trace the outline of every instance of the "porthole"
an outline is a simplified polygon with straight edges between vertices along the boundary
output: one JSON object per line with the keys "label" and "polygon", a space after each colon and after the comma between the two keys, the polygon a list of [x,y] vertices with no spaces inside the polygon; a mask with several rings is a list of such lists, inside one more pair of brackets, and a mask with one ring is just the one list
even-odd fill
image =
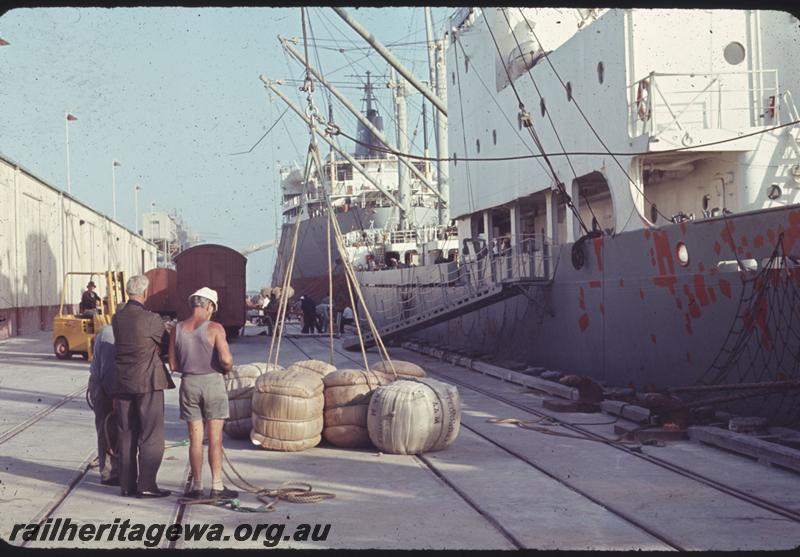
{"label": "porthole", "polygon": [[782,190],[778,184],[772,184],[768,189],[767,195],[770,200],[776,200],[780,198],[782,194]]}
{"label": "porthole", "polygon": [[688,249],[683,242],[679,242],[676,246],[676,255],[679,265],[686,267],[689,263],[689,256]]}
{"label": "porthole", "polygon": [[735,41],[728,44],[725,48],[723,54],[724,57],[727,62],[732,65],[738,65],[744,61],[746,52],[744,46],[740,43]]}
{"label": "porthole", "polygon": [[496,130],[493,130],[492,132],[493,144],[496,145],[497,143],[497,137]]}
{"label": "porthole", "polygon": [[567,82],[566,85],[566,90],[567,100],[570,101],[572,100],[572,89],[571,82]]}
{"label": "porthole", "polygon": [[455,85],[456,79],[455,72],[451,72],[451,76],[452,84]]}
{"label": "porthole", "polygon": [[476,139],[476,149],[477,153],[480,153],[480,140],[478,139]]}
{"label": "porthole", "polygon": [[545,99],[542,97],[540,100],[540,107],[541,115],[544,116],[545,116],[546,112],[546,108]]}
{"label": "porthole", "polygon": [[602,61],[599,61],[597,65],[597,72],[598,80],[600,84],[603,84],[604,80],[604,66]]}
{"label": "porthole", "polygon": [[650,211],[650,219],[652,223],[656,223],[658,216],[658,210],[656,204],[651,204]]}
{"label": "porthole", "polygon": [[703,196],[702,201],[702,206],[703,210],[708,210],[709,204],[711,197],[709,194],[707,194]]}
{"label": "porthole", "polygon": [[454,152],[452,158],[454,166],[457,166],[457,154],[458,153]]}
{"label": "porthole", "polygon": [[464,59],[465,73],[468,73],[469,69],[469,58],[465,57]]}

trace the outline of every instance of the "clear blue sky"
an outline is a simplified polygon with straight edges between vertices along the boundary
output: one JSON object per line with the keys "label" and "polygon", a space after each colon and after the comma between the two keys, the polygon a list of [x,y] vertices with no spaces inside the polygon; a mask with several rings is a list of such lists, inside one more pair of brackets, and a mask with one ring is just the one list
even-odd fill
{"label": "clear blue sky", "polygon": [[[301,77],[303,69],[284,54],[276,36],[301,37],[300,9],[282,8],[43,8],[11,10],[0,17],[0,37],[11,44],[0,47],[0,152],[59,188],[67,189],[64,113],[69,111],[79,119],[69,124],[72,194],[108,215],[112,214],[111,161],[117,158],[117,221],[134,228],[134,184],[141,184],[139,213],[149,210],[152,201],[158,210],[178,209],[188,225],[206,240],[238,248],[276,237],[279,193],[278,161],[289,162],[305,154],[309,131],[292,112],[248,155],[230,155],[250,149],[286,107],[279,98],[271,101],[259,78],[260,73],[273,79]],[[344,91],[360,107],[359,78],[347,77],[370,70],[374,74],[387,74],[386,63],[330,9],[317,7],[307,10],[315,42],[311,46],[311,57],[333,81],[351,84]],[[423,80],[428,77],[423,10],[419,8],[354,8],[348,11],[385,43]],[[270,282],[275,250],[267,250],[248,257],[248,290],[256,289]],[[414,135],[414,146],[421,149],[420,95],[409,98],[409,135]],[[335,119],[344,129],[355,130],[355,120],[333,99]],[[391,98],[387,89],[377,91],[386,126],[391,126]],[[438,34],[454,8],[433,8],[433,17]],[[327,98],[320,87],[315,94],[322,113],[327,115]],[[283,87],[298,102],[302,99],[296,85]]]}

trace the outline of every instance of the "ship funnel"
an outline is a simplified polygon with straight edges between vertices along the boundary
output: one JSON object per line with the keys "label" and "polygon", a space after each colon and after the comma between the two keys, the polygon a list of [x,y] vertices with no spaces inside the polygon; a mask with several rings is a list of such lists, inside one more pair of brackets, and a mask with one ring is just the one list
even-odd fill
{"label": "ship funnel", "polygon": [[[386,158],[386,154],[382,149],[382,144],[379,140],[364,124],[359,121],[357,129],[357,137],[359,142],[356,146],[355,155],[356,158]],[[383,132],[384,126],[382,117],[374,106],[373,86],[370,80],[370,72],[366,71],[366,82],[364,86],[365,97],[362,99],[366,104],[366,109],[364,114],[367,119],[378,131]]]}

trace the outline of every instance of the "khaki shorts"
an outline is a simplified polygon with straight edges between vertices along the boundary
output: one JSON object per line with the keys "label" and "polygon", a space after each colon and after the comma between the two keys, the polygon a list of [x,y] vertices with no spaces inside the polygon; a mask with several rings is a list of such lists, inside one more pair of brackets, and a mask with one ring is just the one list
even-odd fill
{"label": "khaki shorts", "polygon": [[207,420],[214,419],[227,419],[229,415],[229,405],[224,380],[221,373],[213,373],[198,375],[187,374],[182,376],[179,393],[180,413],[180,418],[185,421]]}

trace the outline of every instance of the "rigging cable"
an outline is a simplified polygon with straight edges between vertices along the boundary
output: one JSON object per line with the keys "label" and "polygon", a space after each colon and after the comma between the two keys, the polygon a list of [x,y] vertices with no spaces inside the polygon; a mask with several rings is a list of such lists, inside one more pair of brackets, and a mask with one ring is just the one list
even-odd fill
{"label": "rigging cable", "polygon": [[[566,205],[573,214],[586,234],[590,233],[579,212],[572,202],[571,198],[559,178],[550,160],[545,154],[544,148],[534,128],[530,115],[527,111],[519,93],[510,75],[507,65],[503,63],[503,67],[514,94],[518,102],[520,113],[519,115],[537,147],[542,155],[552,175],[556,185],[562,196]],[[502,62],[502,54],[492,29],[484,15],[484,19],[496,50]]]}
{"label": "rigging cable", "polygon": [[[552,128],[561,149],[564,154],[573,176],[576,182],[578,181],[577,173],[568,154],[549,111],[543,108],[543,110]],[[502,11],[504,17],[514,40],[520,53],[523,53],[522,47],[518,39],[504,8],[496,8]],[[544,98],[534,78],[530,68],[525,69],[540,99],[540,103],[544,103]],[[578,192],[583,198],[592,217],[594,222],[599,222],[586,195],[581,193],[579,185]]]}
{"label": "rigging cable", "polygon": [[[629,181],[642,196],[644,200],[654,206],[657,213],[665,219],[669,221],[676,222],[674,217],[668,217],[661,212],[646,196],[643,190],[633,179],[621,163],[611,151],[602,139],[579,105],[573,94],[572,101],[582,117],[587,124],[594,135],[606,151],[612,158]],[[518,9],[531,33],[537,42],[547,62],[566,92],[567,89],[566,84],[564,83],[534,30],[530,22],[520,7]],[[628,219],[628,222],[636,209],[635,203],[632,212]]]}
{"label": "rigging cable", "polygon": [[[459,104],[459,109],[462,123],[461,130],[465,156],[468,152],[465,129],[463,124],[465,121],[463,106],[463,99],[460,78],[460,73],[458,59],[458,52],[456,48],[454,54]],[[465,165],[466,170],[467,186],[470,212],[474,212],[475,208],[475,203],[474,198],[469,164],[467,162]],[[454,156],[453,160],[454,164],[458,164]],[[484,231],[488,238],[488,231]]]}

